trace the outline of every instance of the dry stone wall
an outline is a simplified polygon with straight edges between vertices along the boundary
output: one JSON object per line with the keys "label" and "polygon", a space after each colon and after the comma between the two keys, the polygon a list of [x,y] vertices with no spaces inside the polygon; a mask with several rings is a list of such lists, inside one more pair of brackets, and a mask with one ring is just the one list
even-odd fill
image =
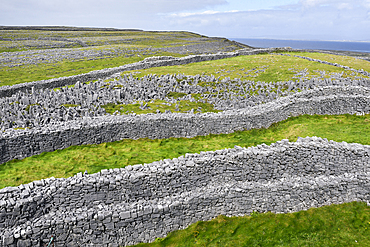
{"label": "dry stone wall", "polygon": [[350,114],[370,112],[370,89],[362,87],[349,87],[332,86],[313,89],[278,99],[274,101],[252,107],[215,113],[194,114],[186,113],[159,114],[104,116],[56,123],[32,129],[7,129],[0,134],[0,164],[16,158],[21,159],[33,155],[65,148],[73,145],[96,144],[121,140],[126,138],[133,139],[143,138],[160,139],[174,137],[192,137],[211,134],[230,133],[240,130],[268,127],[273,123],[284,120],[291,116],[296,116],[306,114]]}
{"label": "dry stone wall", "polygon": [[[273,101],[278,98],[293,94],[300,91],[329,85],[352,86],[361,86],[370,88],[370,79],[353,80],[348,78],[324,79],[311,78],[310,80],[270,82],[257,82],[226,78],[221,80],[213,76],[201,75],[187,76],[182,74],[168,75],[147,75],[140,79],[125,75],[121,78],[108,82],[101,80],[87,84],[83,83],[77,83],[71,88],[66,87],[56,91],[49,89],[32,90],[30,93],[18,92],[10,97],[0,98],[0,131],[10,128],[16,129],[23,128],[37,128],[49,124],[80,119],[84,117],[94,117],[106,115],[105,107],[111,103],[120,105],[120,111],[116,111],[113,115],[125,112],[122,108],[129,104],[141,103],[140,110],[149,109],[148,103],[154,103],[157,99],[167,101],[161,104],[181,104],[184,100],[188,102],[205,102],[212,105],[217,110],[227,110],[244,108]],[[167,95],[174,92],[184,96],[175,98]],[[211,84],[199,86],[199,82]],[[192,95],[199,95],[196,100]],[[186,112],[194,112],[194,108]],[[126,114],[131,113],[126,109]],[[203,110],[198,108],[198,112]]]}
{"label": "dry stone wall", "polygon": [[[355,72],[362,74],[366,76],[370,76],[370,73],[361,69],[359,70],[348,67],[350,66],[345,66],[337,63],[333,63],[325,61],[318,59],[310,58],[310,57],[295,55],[285,54],[281,54],[279,55],[292,56],[297,57],[305,59],[309,61],[319,62],[320,63],[329,65],[338,67]],[[296,50],[299,51],[305,52],[305,50]]]}
{"label": "dry stone wall", "polygon": [[173,159],[169,159],[142,165],[129,166],[125,168],[105,170],[91,175],[81,173],[66,179],[51,178],[15,187],[10,187],[0,190],[0,246],[42,246],[54,235],[55,246],[124,246],[142,242],[149,242],[174,230],[185,228],[190,224],[200,220],[209,220],[221,214],[232,216],[249,214],[254,211],[263,212],[269,211],[279,213],[293,212],[335,203],[341,203],[353,201],[370,201],[370,147],[357,144],[338,143],[315,137],[311,138],[299,138],[296,143],[283,140],[268,146],[264,144],[248,148],[237,148],[189,154]]}
{"label": "dry stone wall", "polygon": [[198,62],[222,59],[227,58],[244,55],[253,55],[281,50],[288,51],[292,49],[284,48],[271,48],[267,49],[257,49],[253,50],[247,49],[242,49],[235,52],[222,52],[215,54],[211,54],[193,55],[180,58],[166,57],[149,58],[140,62],[125,65],[117,67],[93,71],[86,73],[67,77],[63,77],[46,80],[24,83],[11,86],[6,86],[0,87],[0,97],[9,97],[17,92],[24,92],[31,91],[32,88],[37,89],[53,88],[62,87],[68,85],[72,85],[78,82],[87,82],[108,77],[114,74],[132,70],[144,69],[153,67],[168,66],[180,65]]}
{"label": "dry stone wall", "polygon": [[[232,216],[249,214],[255,211],[264,212],[269,211],[278,213],[293,212],[335,203],[358,201],[370,202],[370,146],[356,144],[338,143],[314,137],[310,138],[300,138],[294,143],[284,140],[273,144],[247,148],[238,147],[197,154],[187,154],[181,157],[118,169],[103,170],[95,174],[79,174],[69,178],[49,178],[16,187],[8,187],[0,190],[0,247],[44,246],[53,235],[55,246],[125,246],[141,242],[149,242],[174,230],[181,229],[199,220],[209,220],[221,214]],[[251,107],[229,110],[217,113],[192,114],[188,113],[104,116],[47,124],[39,128],[21,130],[7,129],[0,134],[0,163],[74,145],[108,142],[126,138],[135,139],[145,137],[153,139],[175,137],[191,137],[210,134],[229,133],[239,130],[268,127],[273,123],[284,120],[291,116],[306,114],[350,114],[370,112],[370,88],[358,86],[327,86],[309,90]],[[18,86],[22,90],[32,89],[37,84],[40,88],[59,87],[64,83],[74,84],[77,79],[62,79],[53,81]],[[161,60],[147,60],[144,66],[163,66],[172,61],[178,63],[181,59],[167,59]],[[14,94],[17,85],[3,89],[3,97]],[[224,54],[189,57],[185,59],[210,59]],[[100,71],[99,76],[105,77],[117,72],[108,71],[106,75]]]}

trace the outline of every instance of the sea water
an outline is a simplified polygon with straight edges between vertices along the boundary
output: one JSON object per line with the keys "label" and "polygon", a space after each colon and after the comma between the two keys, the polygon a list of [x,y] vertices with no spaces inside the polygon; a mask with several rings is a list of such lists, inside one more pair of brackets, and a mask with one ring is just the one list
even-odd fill
{"label": "sea water", "polygon": [[235,39],[230,39],[254,47],[262,48],[279,47],[289,47],[297,49],[309,49],[328,50],[349,51],[362,52],[366,52],[370,53],[370,42],[365,42],[343,41],[316,41],[294,40],[286,40],[264,39],[249,39],[233,38]]}

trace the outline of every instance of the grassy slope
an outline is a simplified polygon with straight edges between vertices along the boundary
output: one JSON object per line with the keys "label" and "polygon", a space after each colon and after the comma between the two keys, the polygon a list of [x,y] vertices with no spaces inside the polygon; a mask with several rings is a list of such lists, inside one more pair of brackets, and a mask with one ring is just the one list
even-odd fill
{"label": "grassy slope", "polygon": [[[149,74],[155,74],[159,75],[168,74],[178,74],[193,75],[202,74],[219,76],[221,80],[226,77],[233,78],[240,78],[244,80],[261,81],[278,81],[297,80],[296,73],[305,69],[307,69],[308,74],[306,78],[319,77],[320,73],[317,71],[326,71],[323,77],[327,78],[333,73],[343,73],[343,77],[353,78],[360,77],[366,77],[360,74],[336,67],[306,60],[301,58],[285,56],[281,56],[274,54],[264,54],[253,56],[243,56],[220,60],[203,62],[177,66],[157,67],[148,69],[131,71],[122,73],[122,75],[126,74],[135,73],[135,77],[142,77]],[[175,103],[170,106],[162,104],[160,99],[153,103],[147,103],[150,109],[144,110],[139,109],[140,104],[115,105],[111,104],[103,106],[109,114],[117,110],[122,113],[133,112],[137,114],[154,113],[158,110],[162,112],[170,109],[173,113],[175,109]],[[216,112],[210,104],[198,102],[179,101],[179,112],[185,112],[202,106],[202,112]],[[350,57],[344,59],[340,56],[337,60],[348,62],[345,64],[354,64],[366,66],[369,62]],[[313,53],[311,54],[321,59],[325,59],[325,54]],[[305,53],[292,53],[300,55],[308,55]],[[202,82],[197,85],[207,85]],[[262,68],[267,68],[263,71],[261,71]]]}
{"label": "grassy slope", "polygon": [[344,204],[327,206],[319,208],[312,208],[306,211],[286,214],[279,214],[267,213],[241,217],[231,217],[219,216],[211,221],[205,222],[201,221],[191,225],[187,229],[173,232],[163,239],[157,239],[154,243],[148,244],[139,244],[134,246],[140,247],[181,246],[249,246],[294,246],[298,247],[305,246],[341,246],[345,247],[352,246],[370,246],[370,207],[365,203],[353,202]]}
{"label": "grassy slope", "polygon": [[135,140],[128,139],[116,142],[93,145],[72,146],[66,149],[37,155],[20,160],[14,160],[0,165],[0,188],[8,186],[15,186],[48,177],[68,177],[86,170],[90,173],[94,173],[103,169],[123,167],[140,163],[149,163],[160,159],[173,158],[189,153],[198,153],[202,151],[208,151],[234,147],[236,145],[244,147],[254,146],[263,143],[270,144],[282,139],[288,139],[293,142],[300,136],[319,136],[330,140],[352,142],[370,145],[370,115],[360,116],[347,115],[331,116],[313,116],[305,115],[274,124],[269,129],[257,129],[246,131],[239,131],[232,134],[227,134],[200,136],[191,139],[183,138],[173,138],[158,140],[143,139]]}
{"label": "grassy slope", "polygon": [[354,57],[333,55],[321,53],[299,53],[293,52],[289,54],[309,57],[314,59],[318,59],[333,63],[337,63],[346,66],[359,70],[362,69],[366,71],[370,71],[370,63],[368,62],[364,62],[364,60],[355,58]]}
{"label": "grassy slope", "polygon": [[169,55],[174,56],[179,56],[181,55],[165,52],[156,52],[158,53],[137,56],[127,57],[124,56],[112,57],[101,59],[91,60],[85,59],[73,62],[69,61],[60,61],[60,62],[35,65],[26,65],[18,67],[7,68],[7,67],[0,68],[0,86],[11,85],[27,82],[75,75],[101,69],[120,66],[140,61],[147,57],[150,57],[155,55],[160,56],[165,56]]}
{"label": "grassy slope", "polygon": [[[352,71],[347,71],[341,68],[309,61],[301,58],[277,55],[275,54],[261,54],[263,55],[243,56],[219,60],[202,62],[184,65],[152,68],[143,70],[132,71],[123,73],[124,74],[128,74],[134,72],[142,72],[136,75],[140,77],[149,74],[167,74],[182,73],[188,75],[204,74],[222,78],[228,77],[232,79],[239,78],[243,80],[262,81],[280,81],[295,80],[294,75],[299,71],[301,71],[307,68],[309,73],[308,78],[321,75],[318,71],[326,71],[326,77],[329,77],[329,73],[343,73],[343,77],[353,78],[356,76],[364,77],[357,73],[352,73]],[[354,61],[358,59],[349,57],[347,61]],[[360,60],[361,64],[366,64],[367,62]],[[306,55],[303,53],[295,53],[299,55]],[[265,67],[265,71],[260,71]],[[249,72],[248,70],[254,70]]]}
{"label": "grassy slope", "polygon": [[[104,51],[115,50],[125,50],[126,54],[119,54],[108,57],[99,57],[93,60],[87,58],[74,61],[65,60],[51,63],[43,63],[36,65],[24,65],[10,68],[0,65],[0,86],[10,85],[39,80],[74,75],[100,69],[119,66],[143,60],[145,57],[156,56],[184,56],[184,54],[173,52],[168,52],[161,50],[150,50],[150,49],[188,45],[211,42],[216,40],[208,39],[198,40],[204,36],[187,32],[153,32],[103,31],[92,32],[86,31],[62,31],[58,32],[31,30],[4,31],[0,31],[0,37],[13,39],[20,38],[30,38],[34,39],[54,37],[67,38],[70,40],[78,40],[83,42],[89,47],[82,47],[77,43],[60,41],[49,41],[41,40],[37,41],[33,40],[17,41],[12,42],[8,41],[0,41],[0,54],[3,52],[44,49],[49,50],[55,48],[50,48],[47,44],[54,45],[59,42],[67,45],[66,48],[70,48],[95,51],[96,50]],[[147,49],[138,53],[137,49]],[[42,43],[42,48],[37,46]],[[234,49],[239,48],[235,46]]]}
{"label": "grassy slope", "polygon": [[[243,56],[213,61],[209,61],[184,65],[161,67],[157,67],[148,69],[131,71],[122,73],[122,75],[126,74],[135,73],[135,76],[140,77],[150,74],[164,75],[165,74],[175,74],[196,75],[198,74],[213,75],[222,79],[226,77],[233,78],[241,78],[242,80],[261,81],[280,81],[297,80],[297,72],[307,69],[307,73],[306,80],[314,77],[329,78],[331,74],[336,73],[342,74],[342,77],[354,79],[360,77],[367,77],[360,74],[337,67],[309,61],[301,58],[286,56],[282,56],[274,54],[262,54],[264,55],[247,56]],[[140,104],[122,105],[125,110],[120,110],[121,105],[113,107],[105,107],[108,113],[113,113],[116,109],[122,113],[128,110],[140,114],[154,112],[158,109],[162,111],[167,110],[173,111],[174,106],[170,107],[163,105],[156,107],[158,104],[147,103],[151,106],[151,110],[143,111],[139,109]],[[351,57],[333,56],[329,61],[336,62],[341,62],[346,65],[356,65],[355,67],[363,66],[365,69],[370,64],[369,62]],[[202,103],[197,102],[190,105],[193,107],[187,107],[179,112],[184,112],[192,108],[202,107],[202,113],[208,110]],[[305,56],[310,55],[325,60],[327,54],[313,53],[292,53],[298,55]],[[319,71],[325,71],[325,75],[321,75]],[[197,85],[207,85],[202,82]],[[184,104],[185,102],[179,103]]]}

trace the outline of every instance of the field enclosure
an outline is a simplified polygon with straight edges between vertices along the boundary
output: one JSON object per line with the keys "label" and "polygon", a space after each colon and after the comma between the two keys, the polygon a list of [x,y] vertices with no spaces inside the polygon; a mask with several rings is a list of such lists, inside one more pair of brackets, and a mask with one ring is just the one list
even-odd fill
{"label": "field enclosure", "polygon": [[163,55],[180,56],[193,54],[214,53],[221,51],[232,51],[242,48],[242,45],[219,38],[211,38],[188,32],[158,32],[106,30],[90,31],[75,31],[67,28],[60,31],[44,28],[45,30],[0,30],[0,86],[65,76],[73,75],[87,72],[94,70],[118,66],[139,61],[146,57]]}
{"label": "field enclosure", "polygon": [[[0,229],[0,246],[33,246],[43,244],[53,235],[56,245],[78,246],[83,245],[121,246],[157,240],[153,244],[158,246],[227,245],[340,245],[351,246],[355,239],[365,245],[369,243],[367,226],[370,222],[369,201],[370,68],[369,61],[330,53],[285,49],[255,49],[220,38],[211,38],[188,32],[146,32],[138,30],[76,30],[54,27],[47,30],[1,30],[0,87],[13,93],[0,99]],[[66,85],[58,84],[59,77],[76,75],[96,70],[96,76],[111,68],[123,65],[137,68]],[[33,80],[36,86],[49,78],[57,78],[50,84],[55,86],[17,90]],[[363,202],[325,207],[302,212],[310,208],[353,201]],[[217,215],[248,215],[237,219]],[[164,238],[169,232],[188,227],[185,231],[177,231]],[[217,217],[209,222],[197,222]],[[311,216],[316,222],[307,222]],[[286,213],[280,216],[272,213]]]}

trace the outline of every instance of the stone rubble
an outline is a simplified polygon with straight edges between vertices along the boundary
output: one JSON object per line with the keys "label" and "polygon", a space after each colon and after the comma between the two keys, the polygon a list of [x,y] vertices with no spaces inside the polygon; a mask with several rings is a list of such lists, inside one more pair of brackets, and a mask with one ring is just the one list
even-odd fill
{"label": "stone rubble", "polygon": [[[225,79],[221,80],[213,76],[201,75],[189,76],[177,74],[169,75],[160,76],[152,75],[145,76],[139,80],[131,75],[109,82],[101,80],[88,84],[77,82],[74,87],[66,88],[56,91],[52,90],[35,90],[33,87],[29,93],[18,92],[9,97],[0,98],[0,130],[5,130],[9,128],[31,128],[44,126],[50,124],[108,115],[102,106],[109,104],[133,104],[141,101],[141,109],[144,110],[143,102],[147,102],[158,99],[173,103],[184,100],[206,102],[212,105],[217,110],[223,110],[240,109],[270,102],[278,98],[296,93],[301,90],[308,90],[326,85],[354,86],[359,85],[370,88],[370,80],[363,79],[359,80],[340,79],[326,80],[314,79],[302,81],[274,82],[269,83],[263,82],[246,81]],[[182,93],[186,95],[175,100],[167,97],[170,92]],[[199,82],[211,84],[208,86],[198,86]],[[191,94],[198,94],[200,99],[196,100]]]}

